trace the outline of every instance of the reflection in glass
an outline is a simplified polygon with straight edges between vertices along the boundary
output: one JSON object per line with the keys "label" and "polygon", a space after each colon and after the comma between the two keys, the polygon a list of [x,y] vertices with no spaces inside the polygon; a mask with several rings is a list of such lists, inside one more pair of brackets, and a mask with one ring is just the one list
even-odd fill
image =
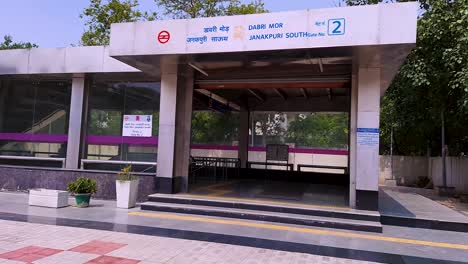
{"label": "reflection in glass", "polygon": [[[157,141],[159,122],[159,113],[160,83],[156,82],[118,82],[100,81],[96,80],[90,87],[90,93],[88,111],[88,117],[85,159],[117,161],[135,161],[156,162],[157,150]],[[122,137],[123,115],[151,115],[153,116],[151,137]],[[104,169],[105,165],[96,165],[95,169]],[[115,170],[115,166],[108,166],[110,170]]]}
{"label": "reflection in glass", "polygon": [[[66,154],[66,147],[68,128],[69,109],[71,94],[71,79],[53,80],[46,80],[2,79],[0,82],[0,155],[5,156],[57,157],[60,158],[65,158]],[[13,162],[4,160],[0,162],[11,164]]]}

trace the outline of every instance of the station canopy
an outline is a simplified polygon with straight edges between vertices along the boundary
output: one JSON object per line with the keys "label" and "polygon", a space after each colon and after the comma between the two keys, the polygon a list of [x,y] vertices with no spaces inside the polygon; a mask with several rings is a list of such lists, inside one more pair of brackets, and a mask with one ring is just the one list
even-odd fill
{"label": "station canopy", "polygon": [[173,58],[179,65],[189,65],[196,69],[195,90],[204,94],[213,94],[230,102],[234,108],[247,103],[251,109],[261,111],[347,111],[349,107],[349,95],[354,67],[377,67],[381,69],[381,78],[380,89],[383,94],[416,41],[417,3],[400,3],[353,7],[348,7],[222,17],[113,24],[111,29],[110,56],[156,77],[161,76],[161,61],[162,57]]}

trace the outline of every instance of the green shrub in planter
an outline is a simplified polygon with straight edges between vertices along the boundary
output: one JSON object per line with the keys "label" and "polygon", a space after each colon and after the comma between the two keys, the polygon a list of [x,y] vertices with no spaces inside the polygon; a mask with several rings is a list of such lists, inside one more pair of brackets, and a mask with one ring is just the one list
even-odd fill
{"label": "green shrub in planter", "polygon": [[76,181],[68,183],[68,192],[73,193],[75,196],[76,203],[77,207],[88,207],[89,205],[90,199],[92,194],[96,193],[97,189],[97,184],[95,180],[87,178],[84,178],[80,177]]}
{"label": "green shrub in planter", "polygon": [[138,177],[133,176],[132,171],[132,166],[130,165],[127,166],[121,169],[122,170],[118,173],[117,178],[118,181],[134,181],[138,180]]}

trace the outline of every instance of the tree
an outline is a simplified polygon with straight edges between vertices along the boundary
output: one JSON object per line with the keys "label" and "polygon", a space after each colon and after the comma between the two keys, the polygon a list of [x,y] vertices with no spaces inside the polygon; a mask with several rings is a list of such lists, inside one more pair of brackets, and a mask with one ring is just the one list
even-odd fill
{"label": "tree", "polygon": [[85,26],[87,27],[81,38],[81,45],[87,46],[102,45],[108,45],[110,38],[110,28],[112,23],[132,22],[146,20],[155,20],[156,14],[154,13],[142,12],[136,9],[139,4],[137,0],[105,0],[106,4],[101,0],[91,0],[89,5],[80,16],[80,18],[86,18]]}
{"label": "tree", "polygon": [[192,142],[195,144],[218,144],[223,145],[227,144],[230,145],[234,141],[238,141],[239,115],[235,112],[222,113],[209,111],[196,111],[193,113],[192,124]]}
{"label": "tree", "polygon": [[264,3],[260,0],[256,0],[247,4],[241,4],[240,0],[155,0],[156,3],[165,10],[164,14],[173,18],[180,19],[203,17],[211,17],[227,15],[262,13],[268,12],[264,7]]}
{"label": "tree", "polygon": [[231,1],[231,2],[227,8],[225,14],[230,16],[231,15],[240,15],[251,14],[262,13],[266,13],[269,11],[264,7],[264,3],[261,1],[257,0],[246,4],[242,4],[241,5],[239,1]]}
{"label": "tree", "polygon": [[[468,26],[468,0],[449,1],[445,0],[427,0],[420,1],[422,12],[418,21],[417,47],[410,54],[382,100],[382,130],[381,139],[385,152],[385,146],[389,141],[389,131],[393,127],[395,136],[396,152],[403,155],[418,154],[424,154],[429,150],[433,154],[440,154],[441,128],[441,117],[443,113],[447,133],[446,137],[451,155],[457,155],[468,151],[468,140],[466,133],[468,125],[468,34],[466,30]],[[379,2],[375,1],[347,0],[348,4],[354,5]]]}
{"label": "tree", "polygon": [[13,40],[12,36],[8,35],[5,35],[4,38],[3,42],[0,42],[0,50],[13,49],[27,49],[36,48],[39,46],[35,44],[28,42],[13,42]]}
{"label": "tree", "polygon": [[288,142],[294,143],[299,147],[305,147],[322,148],[326,149],[330,148],[337,149],[348,149],[348,136],[349,132],[348,125],[348,113],[310,113],[308,114],[297,114],[294,120],[290,122],[287,131]]}
{"label": "tree", "polygon": [[[285,143],[285,136],[287,125],[287,114],[279,112],[254,112],[250,114],[253,121],[253,128],[251,127],[253,133],[255,138],[260,137],[261,141],[260,145],[275,144]],[[258,142],[254,139],[253,145],[258,145]]]}

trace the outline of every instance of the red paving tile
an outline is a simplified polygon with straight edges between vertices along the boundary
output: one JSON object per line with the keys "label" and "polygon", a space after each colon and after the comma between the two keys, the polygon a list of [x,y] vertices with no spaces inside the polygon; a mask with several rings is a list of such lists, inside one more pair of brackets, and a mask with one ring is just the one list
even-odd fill
{"label": "red paving tile", "polygon": [[34,246],[30,246],[28,247],[27,247],[12,251],[1,254],[0,255],[0,259],[6,259],[10,260],[27,262],[31,262],[50,256],[58,253],[64,251],[62,250]]}
{"label": "red paving tile", "polygon": [[106,256],[101,256],[97,258],[86,262],[88,264],[136,264],[140,262],[139,260],[129,259],[116,257]]}
{"label": "red paving tile", "polygon": [[125,244],[115,243],[111,242],[107,242],[94,240],[84,244],[80,245],[69,250],[70,251],[83,253],[87,253],[100,255],[104,255],[123,247],[127,245]]}

